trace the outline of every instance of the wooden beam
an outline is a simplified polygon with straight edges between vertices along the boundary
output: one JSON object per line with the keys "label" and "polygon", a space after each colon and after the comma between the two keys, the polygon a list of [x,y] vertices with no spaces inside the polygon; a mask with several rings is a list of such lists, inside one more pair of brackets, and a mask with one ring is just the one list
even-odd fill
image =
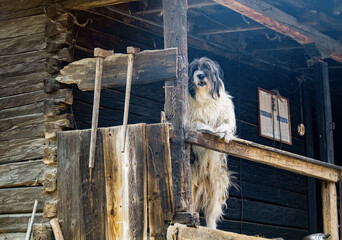
{"label": "wooden beam", "polygon": [[186,141],[189,143],[201,146],[237,157],[271,166],[296,173],[301,175],[308,176],[331,182],[335,182],[339,181],[342,175],[342,167],[337,166],[292,153],[244,140],[240,139],[236,139],[228,144],[218,137],[207,133],[202,133],[194,131],[188,131]]}
{"label": "wooden beam", "polygon": [[199,227],[195,228],[186,226],[181,224],[176,224],[174,225],[169,227],[167,231],[167,240],[171,240],[175,239],[180,240],[205,240],[209,239],[214,240],[266,240],[268,239],[261,237],[249,236],[241,234],[224,231],[221,230],[211,229],[204,227]]}
{"label": "wooden beam", "polygon": [[294,17],[286,13],[263,1],[245,0],[213,0],[216,2],[224,6],[244,15],[265,26],[278,32],[290,37],[299,43],[303,45],[314,43],[319,51],[322,58],[327,58],[329,57],[337,61],[342,62],[342,45],[337,41],[322,33],[310,26],[301,23]]}
{"label": "wooden beam", "polygon": [[[173,80],[177,79],[177,48],[169,48],[162,50],[150,50],[144,51],[135,55],[135,62],[133,71],[132,84],[134,85],[151,83],[160,81]],[[76,83],[81,90],[93,90],[94,86],[95,70],[96,58],[87,58],[74,62],[68,65],[61,70],[61,75],[55,78],[58,81],[65,84],[72,84]],[[103,67],[102,88],[116,87],[125,86],[127,73],[127,62],[128,54],[115,54],[105,58]]]}
{"label": "wooden beam", "polygon": [[[163,10],[162,7],[161,1],[150,1],[146,9],[139,11],[135,12],[135,14],[140,15],[145,15],[149,14],[162,13]],[[218,5],[218,4],[210,0],[189,0],[188,3],[188,9],[192,9],[197,8],[195,9],[206,7]]]}
{"label": "wooden beam", "polygon": [[171,141],[171,153],[172,167],[174,207],[176,212],[190,212],[191,208],[191,179],[190,156],[190,152],[185,143],[185,131],[188,126],[188,120],[189,116],[188,107],[188,70],[187,19],[187,10],[188,6],[187,1],[179,0],[163,0],[163,13],[164,35],[164,48],[177,47],[178,51],[178,63],[177,67],[178,77],[176,81],[167,81],[165,84],[165,104],[164,109],[167,121],[173,125],[174,129],[174,134]]}
{"label": "wooden beam", "polygon": [[322,182],[322,206],[323,226],[323,230],[324,234],[330,234],[330,235],[329,239],[334,240],[339,240],[338,223],[337,197],[336,187],[336,183],[332,182],[324,182],[326,181]]}
{"label": "wooden beam", "polygon": [[134,2],[138,0],[65,0],[61,2],[60,1],[61,6],[66,9],[77,10],[83,10],[93,8],[102,7],[107,6],[121,4],[123,3]]}
{"label": "wooden beam", "polygon": [[317,124],[319,145],[320,157],[321,160],[329,163],[334,164],[334,153],[333,130],[334,130],[333,125],[331,104],[329,80],[328,65],[326,62],[318,62],[314,64],[315,82],[315,107],[317,119]]}
{"label": "wooden beam", "polygon": [[199,35],[211,35],[220,34],[229,33],[244,32],[249,31],[264,30],[265,28],[266,27],[259,26],[255,27],[242,28],[228,29],[222,29],[214,30],[202,31],[196,34]]}

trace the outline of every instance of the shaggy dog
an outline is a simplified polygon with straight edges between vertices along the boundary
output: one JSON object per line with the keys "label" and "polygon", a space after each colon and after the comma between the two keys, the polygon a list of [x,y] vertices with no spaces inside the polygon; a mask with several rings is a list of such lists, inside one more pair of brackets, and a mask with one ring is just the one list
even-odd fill
{"label": "shaggy dog", "polygon": [[[205,57],[193,61],[189,66],[189,95],[190,117],[190,128],[193,130],[211,132],[217,134],[227,142],[231,141],[235,137],[236,127],[236,123],[233,103],[232,98],[225,90],[223,82],[223,72],[217,63]],[[214,229],[216,228],[216,222],[221,218],[226,201],[228,197],[228,190],[231,185],[231,178],[227,166],[226,154],[221,153],[197,146],[192,146],[192,153],[195,159],[191,166],[192,178],[192,198],[194,211],[203,211],[205,218],[207,227]]]}

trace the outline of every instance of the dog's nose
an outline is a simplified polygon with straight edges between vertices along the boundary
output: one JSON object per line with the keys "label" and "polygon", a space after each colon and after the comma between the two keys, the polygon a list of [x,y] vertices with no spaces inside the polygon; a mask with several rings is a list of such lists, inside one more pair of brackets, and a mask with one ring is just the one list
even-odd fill
{"label": "dog's nose", "polygon": [[205,77],[206,76],[202,73],[198,74],[197,75],[197,76],[199,80],[203,80]]}

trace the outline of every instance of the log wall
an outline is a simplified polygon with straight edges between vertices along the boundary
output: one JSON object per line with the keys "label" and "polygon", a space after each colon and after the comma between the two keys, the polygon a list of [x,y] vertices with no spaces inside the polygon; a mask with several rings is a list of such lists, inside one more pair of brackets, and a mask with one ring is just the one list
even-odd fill
{"label": "log wall", "polygon": [[[25,234],[35,198],[39,201],[33,234],[40,239],[48,239],[51,235],[48,225],[36,225],[40,223],[47,223],[51,217],[56,216],[56,131],[67,128],[72,126],[72,120],[68,114],[68,104],[72,104],[72,93],[70,89],[64,89],[59,85],[50,81],[51,76],[57,73],[66,63],[71,61],[70,53],[67,48],[67,28],[69,16],[52,9],[46,0],[3,0],[0,4],[1,15],[0,20],[0,239],[23,239]],[[46,232],[38,237],[35,229]]]}

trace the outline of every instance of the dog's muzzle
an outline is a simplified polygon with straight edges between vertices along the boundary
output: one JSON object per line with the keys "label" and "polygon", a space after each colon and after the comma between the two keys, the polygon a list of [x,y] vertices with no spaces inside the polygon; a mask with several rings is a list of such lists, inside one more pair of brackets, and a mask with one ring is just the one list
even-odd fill
{"label": "dog's muzzle", "polygon": [[198,84],[197,85],[201,87],[205,86],[206,84],[205,79],[204,81],[205,77],[205,74],[201,73],[200,73],[196,75],[198,79]]}

